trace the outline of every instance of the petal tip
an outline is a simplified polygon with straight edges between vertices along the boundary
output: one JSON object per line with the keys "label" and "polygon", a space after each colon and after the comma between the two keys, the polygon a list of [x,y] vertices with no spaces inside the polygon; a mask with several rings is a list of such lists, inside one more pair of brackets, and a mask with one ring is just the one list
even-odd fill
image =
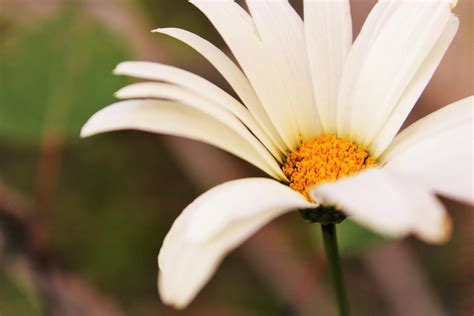
{"label": "petal tip", "polygon": [[457,5],[458,4],[458,0],[451,0],[449,4],[450,5],[450,9],[453,10]]}
{"label": "petal tip", "polygon": [[120,75],[120,64],[118,65],[113,69],[112,73],[115,75]]}
{"label": "petal tip", "polygon": [[126,61],[119,63],[114,69],[112,74],[119,75],[125,74],[126,69],[128,69],[128,64],[129,66],[131,62]]}
{"label": "petal tip", "polygon": [[80,138],[86,138],[94,135],[95,133],[93,129],[92,130],[91,125],[88,120],[81,129],[80,134]]}
{"label": "petal tip", "polygon": [[443,230],[441,236],[440,240],[439,238],[439,243],[445,243],[449,241],[451,237],[453,228],[453,224],[451,219],[448,215],[443,224]]}
{"label": "petal tip", "polygon": [[126,87],[122,88],[113,93],[113,96],[118,99],[125,99],[126,97],[125,98],[125,94],[124,92],[125,88]]}
{"label": "petal tip", "polygon": [[452,234],[453,226],[452,220],[451,219],[447,214],[441,225],[439,232],[435,237],[428,241],[429,242],[436,244],[443,244],[447,243],[450,239]]}
{"label": "petal tip", "polygon": [[88,120],[82,127],[80,133],[80,138],[87,138],[95,135],[105,131],[104,126],[105,121],[103,121],[101,116],[102,110],[92,115]]}
{"label": "petal tip", "polygon": [[[442,245],[446,243],[450,240],[452,234],[453,226],[452,220],[449,214],[445,213],[443,219],[439,220],[438,224],[434,225],[430,228],[426,229],[422,229],[420,228],[414,231],[414,235],[416,236],[425,242],[436,245]],[[431,226],[428,222],[428,227]]]}
{"label": "petal tip", "polygon": [[162,271],[160,271],[159,270],[157,283],[158,287],[158,293],[162,302],[166,305],[177,310],[184,310],[190,303],[190,301],[181,299],[175,295],[172,295],[174,291],[165,284]]}

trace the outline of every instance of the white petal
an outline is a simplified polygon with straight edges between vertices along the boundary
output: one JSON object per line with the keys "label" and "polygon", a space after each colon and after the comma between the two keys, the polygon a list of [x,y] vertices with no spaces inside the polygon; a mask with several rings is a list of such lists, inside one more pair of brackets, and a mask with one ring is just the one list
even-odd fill
{"label": "white petal", "polygon": [[347,178],[315,188],[312,193],[314,198],[321,203],[332,203],[340,206],[345,213],[352,216],[354,220],[366,226],[383,235],[394,237],[401,237],[410,233],[414,233],[428,242],[440,242],[445,241],[449,234],[449,220],[443,207],[430,192],[410,179],[378,168],[374,168]]}
{"label": "white petal", "polygon": [[269,118],[264,108],[249,81],[235,63],[224,53],[217,47],[211,43],[195,34],[182,29],[174,28],[161,28],[153,31],[173,37],[187,44],[207,59],[219,72],[228,82],[240,98],[269,136],[279,147],[284,152],[287,148]]}
{"label": "white petal", "polygon": [[116,103],[105,108],[93,115],[83,127],[80,135],[85,137],[100,133],[117,130],[132,129],[161,133],[184,137],[205,142],[227,151],[253,164],[274,178],[282,180],[286,179],[279,166],[270,153],[264,150],[258,150],[245,138],[238,134],[228,126],[220,122],[214,118],[202,112],[175,102],[159,100],[131,100]]}
{"label": "white petal", "polygon": [[[339,90],[338,101],[336,110],[337,132],[338,136],[345,136],[349,134],[352,114],[352,105],[348,103],[351,98],[356,84],[355,80],[359,74],[362,66],[360,63],[365,59],[365,55],[369,50],[373,40],[379,32],[387,18],[390,9],[396,4],[388,3],[381,4],[379,1],[374,7],[368,16],[356,41],[354,42],[346,59],[341,79]],[[363,38],[361,34],[366,34]]]}
{"label": "white petal", "polygon": [[444,1],[390,1],[379,1],[374,7],[349,53],[341,81],[341,88],[338,100],[338,135],[343,136],[349,134],[351,138],[361,144],[368,145],[380,130],[402,95],[442,34],[452,14],[449,7],[449,3]]}
{"label": "white petal", "polygon": [[350,10],[349,0],[322,1],[304,0],[304,21],[306,42],[312,77],[314,90],[314,94],[322,126],[325,133],[336,133],[336,109],[340,80],[347,55],[352,44],[352,24]]}
{"label": "white petal", "polygon": [[401,97],[398,101],[381,130],[377,135],[369,146],[370,151],[374,157],[378,157],[387,147],[393,139],[405,120],[423,91],[440,63],[442,58],[450,45],[458,29],[459,21],[457,17],[452,16],[443,33],[417,72]]}
{"label": "white petal", "polygon": [[381,163],[386,163],[386,168],[414,176],[440,194],[469,203],[474,204],[473,179],[473,158],[474,139],[473,135],[474,115],[474,97],[471,96],[447,106],[429,115],[413,124],[398,135],[380,158]]}
{"label": "white petal", "polygon": [[267,79],[272,86],[273,94],[291,110],[294,112],[300,133],[303,139],[309,139],[315,137],[321,132],[320,121],[314,100],[313,88],[311,82],[311,76],[306,46],[303,22],[300,17],[288,2],[284,0],[246,0],[261,39],[269,54],[265,56],[266,62],[272,62],[268,66],[268,70],[274,71],[273,76],[266,75]]}
{"label": "white petal", "polygon": [[158,258],[160,271],[159,278],[159,288],[161,297],[165,303],[180,308],[187,306],[211,277],[226,254],[237,247],[263,226],[273,219],[287,212],[299,209],[315,207],[315,204],[308,202],[303,196],[287,187],[273,180],[261,178],[253,178],[231,181],[218,186],[203,194],[187,207],[176,220],[165,239]]}
{"label": "white petal", "polygon": [[[115,96],[122,99],[153,98],[167,99],[179,102],[181,104],[193,107],[213,117],[231,128],[236,132],[246,139],[258,150],[262,150],[261,144],[257,140],[234,115],[221,106],[190,91],[182,87],[166,83],[158,82],[146,82],[129,85],[116,92]],[[283,154],[274,144],[263,138],[262,142],[265,146],[281,164],[283,160]]]}
{"label": "white petal", "polygon": [[172,66],[149,62],[123,62],[117,66],[114,72],[121,75],[126,75],[139,78],[170,82],[184,87],[203,97],[210,99],[216,104],[220,105],[232,113],[237,117],[261,140],[266,144],[270,144],[271,141],[266,134],[255,120],[255,119],[241,103],[224,91],[212,83],[203,78],[192,73]]}
{"label": "white petal", "polygon": [[206,15],[225,41],[250,81],[270,118],[288,148],[292,149],[299,145],[300,138],[295,114],[287,102],[286,87],[282,85],[278,69],[281,65],[274,64],[273,52],[268,50],[262,41],[252,19],[246,11],[233,1],[217,1],[195,0],[191,2]]}

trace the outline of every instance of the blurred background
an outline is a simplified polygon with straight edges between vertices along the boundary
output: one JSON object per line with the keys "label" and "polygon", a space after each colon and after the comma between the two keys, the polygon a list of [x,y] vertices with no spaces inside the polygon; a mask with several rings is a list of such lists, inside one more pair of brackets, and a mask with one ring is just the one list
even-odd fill
{"label": "blurred background", "polygon": [[[123,60],[149,60],[173,64],[200,74],[228,89],[214,69],[202,58],[185,45],[164,36],[150,33],[153,28],[172,26],[188,29],[225,48],[221,39],[204,16],[185,0],[0,0],[0,316],[52,315],[56,316],[183,315],[334,315],[318,226],[305,223],[297,214],[287,215],[267,226],[226,259],[215,277],[188,309],[179,313],[162,305],[156,291],[157,254],[165,234],[180,211],[199,194],[219,183],[236,178],[262,175],[257,169],[213,147],[179,138],[128,131],[106,134],[87,139],[79,139],[80,127],[93,113],[114,101],[113,92],[128,83],[128,79],[111,75],[114,65]],[[444,246],[430,246],[411,238],[400,241],[385,240],[348,221],[339,226],[341,249],[353,315],[472,315],[474,308],[474,213],[471,207],[444,199],[453,217],[454,233],[452,240]],[[449,103],[473,94],[474,0],[460,0],[454,12],[461,18],[461,27],[451,47],[408,121],[413,121]],[[354,31],[356,35],[375,1],[352,0]],[[293,1],[294,6],[301,12],[301,1]]]}

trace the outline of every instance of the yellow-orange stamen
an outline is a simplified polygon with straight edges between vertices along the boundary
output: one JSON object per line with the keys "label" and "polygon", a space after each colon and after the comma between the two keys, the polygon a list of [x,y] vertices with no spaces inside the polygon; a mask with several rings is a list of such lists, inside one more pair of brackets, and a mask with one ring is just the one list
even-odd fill
{"label": "yellow-orange stamen", "polygon": [[338,138],[332,135],[322,135],[308,141],[304,142],[296,149],[287,156],[286,162],[282,168],[283,172],[288,178],[290,182],[289,184],[292,189],[303,194],[309,199],[309,190],[313,187],[322,183],[334,181],[343,177],[355,174],[361,170],[376,165],[376,159],[370,156],[366,148],[358,145],[345,138]]}

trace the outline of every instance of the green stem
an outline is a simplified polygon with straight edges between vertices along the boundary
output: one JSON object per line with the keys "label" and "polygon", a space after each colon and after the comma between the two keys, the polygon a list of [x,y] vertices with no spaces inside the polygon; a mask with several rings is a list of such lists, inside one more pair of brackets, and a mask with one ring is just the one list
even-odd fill
{"label": "green stem", "polygon": [[348,302],[345,290],[344,285],[343,277],[338,249],[337,241],[335,224],[321,224],[322,230],[323,239],[329,267],[331,277],[335,296],[336,303],[338,307],[339,313],[340,316],[349,316]]}

